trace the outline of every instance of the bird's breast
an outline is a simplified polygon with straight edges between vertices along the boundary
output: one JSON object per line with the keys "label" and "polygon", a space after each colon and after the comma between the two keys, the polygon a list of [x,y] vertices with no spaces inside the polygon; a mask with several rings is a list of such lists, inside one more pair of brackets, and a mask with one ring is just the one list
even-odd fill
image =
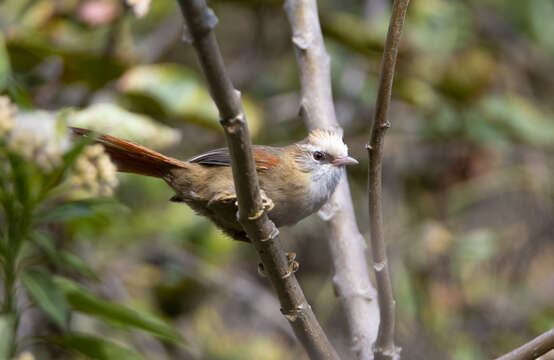
{"label": "bird's breast", "polygon": [[313,191],[312,184],[308,176],[300,176],[290,177],[284,176],[282,174],[260,174],[260,184],[261,188],[274,203],[274,207],[268,214],[270,219],[274,222],[277,227],[293,225],[315,212],[327,201],[328,197],[320,196]]}

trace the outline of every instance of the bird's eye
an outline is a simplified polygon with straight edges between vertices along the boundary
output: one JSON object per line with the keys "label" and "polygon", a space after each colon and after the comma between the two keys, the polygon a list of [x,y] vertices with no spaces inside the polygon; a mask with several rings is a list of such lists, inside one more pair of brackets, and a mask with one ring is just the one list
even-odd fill
{"label": "bird's eye", "polygon": [[325,154],[323,152],[319,151],[315,151],[313,154],[313,158],[318,161],[322,160],[323,158],[324,160]]}

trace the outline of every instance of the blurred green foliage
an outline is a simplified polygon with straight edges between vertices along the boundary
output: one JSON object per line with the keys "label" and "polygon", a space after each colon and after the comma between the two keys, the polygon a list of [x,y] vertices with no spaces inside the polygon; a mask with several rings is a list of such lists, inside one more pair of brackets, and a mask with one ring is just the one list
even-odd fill
{"label": "blurred green foliage", "polygon": [[[399,56],[391,113],[392,128],[386,139],[384,170],[386,234],[398,308],[398,340],[409,359],[485,359],[500,355],[554,326],[554,237],[554,103],[554,42],[552,35],[554,8],[550,0],[519,1],[425,0],[411,2]],[[48,320],[23,314],[35,327],[25,333],[57,338],[20,346],[19,351],[30,350],[38,360],[73,358],[75,353],[88,358],[209,359],[297,359],[305,356],[292,339],[278,308],[261,300],[271,290],[264,279],[255,278],[257,259],[249,245],[232,242],[185,206],[167,202],[173,192],[160,180],[123,174],[114,200],[74,199],[36,210],[41,219],[28,243],[40,256],[40,272],[23,272],[20,279]],[[98,126],[99,130],[126,137],[184,159],[199,152],[224,145],[215,112],[191,46],[180,43],[182,21],[175,1],[153,1],[145,18],[135,18],[131,10],[115,0],[4,0],[0,6],[0,89],[25,109],[41,108],[81,126]],[[279,0],[221,0],[210,3],[220,20],[216,30],[226,64],[237,88],[242,92],[249,123],[258,143],[285,144],[302,138],[307,131],[298,117],[299,83],[289,28]],[[331,61],[336,110],[352,155],[363,161],[376,93],[390,1],[319,1],[321,23]],[[321,238],[321,220],[314,216],[281,233],[288,250],[297,252],[301,266],[298,276],[321,322],[344,358],[351,358],[348,333],[338,300],[331,291],[332,263]],[[187,340],[187,347],[169,346],[152,327],[155,338],[125,328],[140,325],[119,320],[144,320],[142,309],[168,317]],[[348,170],[360,228],[367,235],[366,161]],[[24,202],[46,180],[39,174],[23,168],[15,189]],[[64,302],[51,283],[59,284],[59,275],[71,279],[80,296]],[[14,320],[8,315],[0,316],[0,354],[6,348]]]}
{"label": "blurred green foliage", "polygon": [[[181,334],[163,319],[142,310],[133,309],[115,302],[106,300],[65,277],[55,275],[75,276],[96,282],[101,279],[83,259],[63,249],[64,238],[56,236],[55,226],[65,226],[78,219],[94,218],[96,205],[114,205],[113,201],[99,200],[95,197],[111,193],[114,183],[115,169],[99,145],[90,145],[91,139],[86,139],[70,144],[65,119],[61,117],[52,117],[42,112],[17,114],[17,110],[5,96],[0,99],[0,116],[2,123],[0,138],[0,167],[2,174],[0,181],[0,262],[2,278],[2,299],[0,303],[1,337],[4,341],[0,347],[2,358],[8,359],[21,352],[20,324],[24,324],[24,312],[21,305],[22,287],[26,290],[29,304],[41,310],[43,324],[51,327],[43,339],[45,344],[60,345],[69,350],[77,351],[92,358],[113,359],[117,356],[140,358],[129,350],[108,340],[78,335],[71,327],[71,315],[76,312],[107,321],[112,321],[126,327],[143,330],[167,342],[184,343]],[[85,164],[89,173],[79,173],[79,164]],[[108,162],[109,166],[99,161],[102,154]],[[87,182],[82,182],[80,176],[86,176]],[[40,334],[30,333],[26,335],[36,337]]]}

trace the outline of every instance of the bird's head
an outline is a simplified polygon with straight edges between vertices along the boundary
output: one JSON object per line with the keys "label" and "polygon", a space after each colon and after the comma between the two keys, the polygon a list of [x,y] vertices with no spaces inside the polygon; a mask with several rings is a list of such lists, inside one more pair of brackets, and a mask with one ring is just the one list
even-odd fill
{"label": "bird's head", "polygon": [[344,166],[349,165],[358,164],[358,161],[348,155],[348,148],[338,133],[330,130],[317,129],[310,132],[307,138],[296,144],[295,153],[295,158],[297,166],[299,170],[310,174],[311,179],[314,184],[314,191],[328,192],[330,196],[338,183]]}

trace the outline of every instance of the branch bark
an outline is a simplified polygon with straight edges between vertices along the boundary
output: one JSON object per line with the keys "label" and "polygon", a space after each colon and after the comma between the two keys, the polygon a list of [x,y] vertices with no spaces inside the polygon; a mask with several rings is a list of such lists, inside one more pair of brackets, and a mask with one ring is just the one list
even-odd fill
{"label": "branch bark", "polygon": [[554,329],[551,329],[525,344],[502,356],[497,358],[496,360],[532,360],[537,358],[545,354],[554,349]]}
{"label": "branch bark", "polygon": [[[329,229],[328,241],[333,259],[335,275],[333,279],[335,290],[341,301],[345,312],[350,332],[352,349],[358,360],[372,360],[372,345],[376,339],[379,320],[378,308],[375,299],[376,292],[370,281],[365,254],[366,244],[357,226],[347,179],[345,173],[334,194],[319,214],[326,222]],[[308,128],[332,128],[342,131],[337,121],[332,97],[330,67],[330,60],[325,48],[319,21],[316,0],[287,0],[284,7],[292,29],[292,41],[295,46],[296,57],[300,72],[301,86],[301,98],[300,113]]]}
{"label": "branch bark", "polygon": [[289,321],[298,339],[308,353],[311,359],[338,359],[337,355],[320,326],[295,277],[290,271],[286,257],[278,238],[278,230],[268,217],[263,207],[255,165],[251,149],[251,141],[245,116],[241,106],[240,94],[234,87],[226,72],[213,29],[218,21],[211,9],[207,8],[205,0],[178,0],[180,6],[188,27],[189,34],[184,35],[192,41],[197,53],[212,95],[220,114],[220,121],[224,129],[232,160],[232,169],[239,206],[239,220],[259,255],[269,278],[277,293],[282,308],[282,312]]}
{"label": "branch bark", "polygon": [[371,132],[370,140],[367,146],[369,162],[368,182],[371,240],[372,254],[377,286],[380,317],[381,321],[377,339],[374,348],[375,359],[385,359],[390,360],[399,358],[400,349],[396,347],[394,342],[395,320],[395,301],[393,297],[391,281],[384,237],[382,201],[382,157],[384,146],[384,138],[386,131],[391,125],[387,115],[391,99],[392,86],[399,43],[408,5],[410,0],[394,0],[391,18],[383,55],[380,80],[374,119]]}

